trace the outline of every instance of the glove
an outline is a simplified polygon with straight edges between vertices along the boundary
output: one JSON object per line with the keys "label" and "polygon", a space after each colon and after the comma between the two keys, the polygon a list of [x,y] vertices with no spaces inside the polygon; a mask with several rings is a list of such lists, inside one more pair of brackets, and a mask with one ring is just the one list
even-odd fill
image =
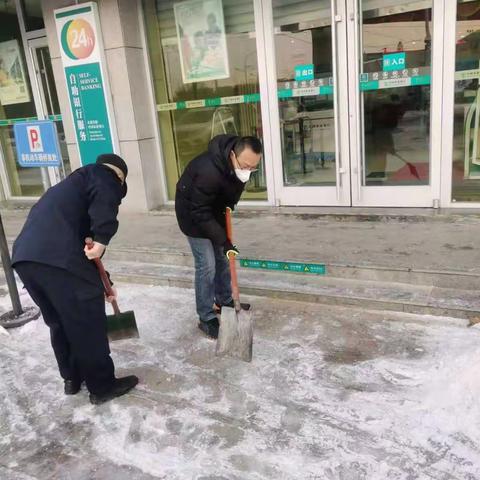
{"label": "glove", "polygon": [[231,255],[237,256],[239,253],[239,252],[236,246],[232,244],[228,239],[224,244],[223,246],[224,250],[224,254],[226,255],[227,259],[229,259]]}

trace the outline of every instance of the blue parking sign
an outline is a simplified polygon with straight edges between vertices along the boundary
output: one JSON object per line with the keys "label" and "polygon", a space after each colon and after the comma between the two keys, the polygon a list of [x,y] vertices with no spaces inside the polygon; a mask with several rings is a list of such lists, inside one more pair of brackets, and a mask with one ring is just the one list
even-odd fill
{"label": "blue parking sign", "polygon": [[58,136],[55,122],[48,120],[38,120],[40,121],[22,122],[14,123],[14,132],[17,154],[17,159],[20,166],[25,167],[57,167],[61,165],[61,154],[58,141]]}

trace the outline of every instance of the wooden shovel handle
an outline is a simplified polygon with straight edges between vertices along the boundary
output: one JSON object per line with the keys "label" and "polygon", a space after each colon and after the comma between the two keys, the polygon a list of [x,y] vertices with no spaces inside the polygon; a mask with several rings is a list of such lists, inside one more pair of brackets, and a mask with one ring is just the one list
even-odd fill
{"label": "wooden shovel handle", "polygon": [[[235,254],[229,254],[229,262],[231,277],[232,296],[234,303],[235,309],[237,312],[241,310],[240,302],[240,298],[236,266]],[[228,240],[233,244],[232,226],[231,215],[231,209],[227,206],[226,213],[226,232]]]}
{"label": "wooden shovel handle", "polygon": [[[108,276],[104,267],[103,263],[100,258],[93,259],[99,272],[104,289],[107,296],[110,297],[114,296],[114,292],[110,283]],[[120,310],[117,301],[113,299],[112,306],[114,311],[116,315],[120,314]],[[87,248],[89,249],[93,248],[93,240],[87,237],[86,242]]]}

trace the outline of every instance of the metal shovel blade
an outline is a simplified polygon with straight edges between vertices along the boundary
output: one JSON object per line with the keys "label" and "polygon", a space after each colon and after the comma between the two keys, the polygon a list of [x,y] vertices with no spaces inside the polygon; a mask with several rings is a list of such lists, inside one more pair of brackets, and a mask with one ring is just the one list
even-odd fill
{"label": "metal shovel blade", "polygon": [[110,341],[114,341],[119,340],[133,338],[139,338],[139,333],[134,313],[133,310],[107,316],[107,327],[108,337]]}
{"label": "metal shovel blade", "polygon": [[252,358],[253,336],[253,329],[252,312],[241,310],[237,313],[235,308],[227,307],[223,307],[221,313],[219,334],[216,346],[216,356],[229,356],[240,359],[246,362],[251,362]]}

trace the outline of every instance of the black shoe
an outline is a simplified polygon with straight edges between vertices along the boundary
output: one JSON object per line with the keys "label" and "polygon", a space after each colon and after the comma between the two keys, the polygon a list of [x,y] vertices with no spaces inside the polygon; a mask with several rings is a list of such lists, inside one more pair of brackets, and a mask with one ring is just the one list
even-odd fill
{"label": "black shoe", "polygon": [[92,404],[97,405],[104,403],[113,399],[121,396],[127,393],[137,385],[139,380],[137,376],[132,375],[130,376],[115,379],[114,383],[110,389],[106,392],[102,394],[90,394],[89,398]]}
{"label": "black shoe", "polygon": [[[241,303],[241,309],[245,311],[246,311],[250,310],[251,306],[251,304],[247,303]],[[217,313],[221,313],[221,306],[215,305],[215,312]],[[231,302],[225,305],[226,306],[232,308],[234,307],[234,301],[232,300]]]}
{"label": "black shoe", "polygon": [[64,391],[65,395],[73,395],[77,394],[80,390],[81,386],[81,382],[78,380],[73,380],[69,379],[64,381]]}
{"label": "black shoe", "polygon": [[198,326],[201,331],[206,334],[209,338],[213,339],[217,339],[218,338],[219,328],[219,322],[217,318],[205,322],[201,321],[199,322]]}

